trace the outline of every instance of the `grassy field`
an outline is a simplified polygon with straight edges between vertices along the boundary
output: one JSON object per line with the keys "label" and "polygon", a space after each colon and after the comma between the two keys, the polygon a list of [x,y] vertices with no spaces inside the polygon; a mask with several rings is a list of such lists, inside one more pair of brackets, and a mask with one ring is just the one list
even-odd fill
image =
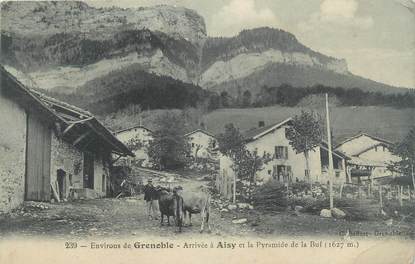
{"label": "grassy field", "polygon": [[[353,135],[359,132],[364,132],[393,141],[397,141],[403,138],[408,132],[412,126],[415,126],[415,108],[398,109],[390,107],[367,106],[365,107],[331,107],[331,119],[333,130],[333,135],[337,141],[345,137]],[[303,110],[311,110],[305,108],[297,107],[293,107],[271,106],[273,107],[236,109],[220,109],[203,115],[200,119],[207,125],[207,129],[213,133],[217,134],[223,131],[225,124],[229,123],[233,123],[243,131],[257,126],[259,121],[265,121],[266,125],[278,122],[300,113]],[[133,126],[140,123],[140,114],[129,112],[120,112],[104,118],[104,123],[114,130],[118,130],[124,128]],[[151,128],[156,116],[165,111],[174,111],[180,114],[180,110],[152,110],[141,112],[141,118],[142,124]],[[314,111],[319,113],[324,117],[324,108],[315,108]]]}

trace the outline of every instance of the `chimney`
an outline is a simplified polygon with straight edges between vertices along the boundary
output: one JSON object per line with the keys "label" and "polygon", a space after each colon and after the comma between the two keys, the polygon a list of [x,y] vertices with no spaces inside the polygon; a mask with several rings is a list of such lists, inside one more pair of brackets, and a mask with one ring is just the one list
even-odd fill
{"label": "chimney", "polygon": [[259,121],[258,124],[259,129],[260,128],[265,126],[265,122],[263,121]]}

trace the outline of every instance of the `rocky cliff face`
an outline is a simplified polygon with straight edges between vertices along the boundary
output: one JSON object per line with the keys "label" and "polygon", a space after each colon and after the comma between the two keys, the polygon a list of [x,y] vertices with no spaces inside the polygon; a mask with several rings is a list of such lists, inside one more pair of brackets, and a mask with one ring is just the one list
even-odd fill
{"label": "rocky cliff face", "polygon": [[256,29],[242,31],[238,36],[231,38],[212,38],[207,40],[203,48],[202,65],[202,72],[200,76],[200,84],[205,88],[213,87],[221,83],[247,77],[257,71],[262,70],[271,64],[277,63],[302,67],[311,67],[343,74],[348,74],[347,65],[345,61],[326,56],[310,49],[303,45],[290,33],[280,30],[268,28],[258,28]]}
{"label": "rocky cliff face", "polygon": [[162,32],[171,36],[179,37],[196,44],[206,37],[206,32],[204,19],[194,11],[186,8],[167,6],[159,6],[134,9],[110,8],[103,8],[97,9],[89,6],[83,2],[73,1],[51,1],[45,2],[31,1],[19,2],[3,2],[1,7],[2,31],[12,32],[23,36],[40,35],[52,35],[60,33],[81,33],[91,39],[104,39],[110,37],[116,32],[128,29],[145,29]]}
{"label": "rocky cliff face", "polygon": [[[111,8],[93,8],[82,2],[4,2],[1,6],[1,62],[17,68],[29,74],[40,88],[71,93],[95,79],[104,77],[114,71],[121,75],[124,69],[134,67],[140,72],[145,72],[158,76],[167,76],[185,82],[199,85],[206,89],[217,91],[226,90],[233,86],[254,92],[253,82],[269,85],[277,85],[283,80],[295,82],[298,76],[303,84],[327,83],[327,79],[334,80],[330,85],[336,86],[337,76],[347,79],[342,85],[350,83],[359,84],[348,80],[353,77],[348,71],[346,62],[314,51],[303,45],[291,33],[271,28],[261,28],[243,31],[237,36],[230,38],[207,38],[204,19],[194,11],[182,7],[160,6],[133,9]],[[306,72],[313,72],[312,75],[301,76]]]}
{"label": "rocky cliff face", "polygon": [[184,8],[165,6],[131,9],[112,8],[104,9],[97,9],[89,6],[82,2],[61,2],[6,2],[1,5],[2,35],[2,63],[8,64],[27,72],[38,85],[45,89],[57,88],[61,91],[71,92],[89,81],[106,75],[110,72],[135,64],[145,71],[159,75],[164,75],[187,82],[192,82],[198,76],[199,51],[206,36],[204,20],[195,11]]}

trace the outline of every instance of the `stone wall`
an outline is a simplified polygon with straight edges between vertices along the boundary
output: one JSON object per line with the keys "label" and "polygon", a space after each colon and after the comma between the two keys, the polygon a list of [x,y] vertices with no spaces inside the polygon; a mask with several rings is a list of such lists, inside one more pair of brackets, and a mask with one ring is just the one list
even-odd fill
{"label": "stone wall", "polygon": [[69,194],[70,187],[75,188],[83,188],[83,153],[79,150],[56,136],[55,133],[52,133],[51,148],[51,170],[50,174],[51,178],[51,183],[56,185],[57,180],[57,171],[62,169],[65,173],[65,182],[66,188],[65,197],[67,198]]}
{"label": "stone wall", "polygon": [[26,135],[26,129],[27,119],[25,110],[11,100],[4,97],[0,92],[0,118],[1,122],[0,129],[0,212],[7,212],[21,204],[24,200],[25,184]]}
{"label": "stone wall", "polygon": [[[70,188],[74,188],[78,191],[84,188],[83,183],[83,179],[84,155],[82,151],[61,139],[57,138],[53,132],[51,143],[51,183],[57,185],[58,177],[58,170],[63,170],[65,173],[65,198],[69,197]],[[102,197],[106,195],[106,184],[109,179],[109,173],[108,164],[103,157],[102,153],[94,153],[94,190],[83,198],[91,198]],[[84,196],[78,195],[79,197]]]}

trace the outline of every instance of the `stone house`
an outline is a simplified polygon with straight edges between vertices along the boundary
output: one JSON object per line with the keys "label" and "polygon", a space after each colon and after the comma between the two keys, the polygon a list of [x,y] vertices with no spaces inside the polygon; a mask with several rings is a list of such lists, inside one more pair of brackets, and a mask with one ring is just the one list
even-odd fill
{"label": "stone house", "polygon": [[[289,118],[278,123],[268,126],[264,126],[242,133],[246,142],[247,149],[251,151],[257,151],[258,155],[270,154],[271,160],[265,164],[262,170],[257,172],[256,179],[258,184],[264,183],[272,179],[284,182],[309,181],[314,182],[327,183],[329,179],[328,176],[328,153],[327,144],[323,142],[309,152],[309,171],[306,170],[306,161],[303,153],[297,153],[292,147],[286,136],[286,129],[290,126],[292,118]],[[346,172],[346,156],[333,150],[333,159],[335,175],[333,183],[340,184],[347,181]],[[230,158],[224,155],[220,155],[220,169],[219,178],[234,178],[234,173],[232,167],[233,162]]]}
{"label": "stone house", "polygon": [[191,148],[191,156],[196,159],[200,158],[205,159],[212,159],[214,158],[211,152],[212,149],[216,149],[217,147],[217,140],[214,135],[207,131],[202,129],[198,129],[183,135],[187,138]]}
{"label": "stone house", "polygon": [[2,125],[0,127],[0,211],[8,211],[18,206],[25,200],[38,201],[50,201],[52,197],[56,200],[64,200],[68,198],[97,197],[105,196],[109,190],[110,180],[111,154],[123,156],[134,154],[121,142],[90,113],[86,111],[42,94],[27,87],[1,66],[0,116]]}
{"label": "stone house", "polygon": [[153,131],[146,127],[142,125],[138,125],[129,128],[117,131],[115,135],[119,140],[128,146],[130,146],[133,141],[137,142],[136,146],[132,148],[132,152],[135,154],[135,158],[127,157],[122,159],[121,161],[129,163],[133,160],[135,160],[139,162],[141,166],[146,167],[151,167],[151,163],[149,161],[149,157],[146,151],[146,148],[151,140],[153,139]]}
{"label": "stone house", "polygon": [[392,162],[396,162],[400,160],[400,158],[392,153],[391,149],[393,145],[390,141],[363,133],[360,133],[343,141],[336,146],[336,150],[346,155],[350,158],[347,163],[348,170],[353,181],[358,182],[362,180],[374,179],[382,177],[385,177],[396,176],[392,171],[388,170],[388,165]]}

